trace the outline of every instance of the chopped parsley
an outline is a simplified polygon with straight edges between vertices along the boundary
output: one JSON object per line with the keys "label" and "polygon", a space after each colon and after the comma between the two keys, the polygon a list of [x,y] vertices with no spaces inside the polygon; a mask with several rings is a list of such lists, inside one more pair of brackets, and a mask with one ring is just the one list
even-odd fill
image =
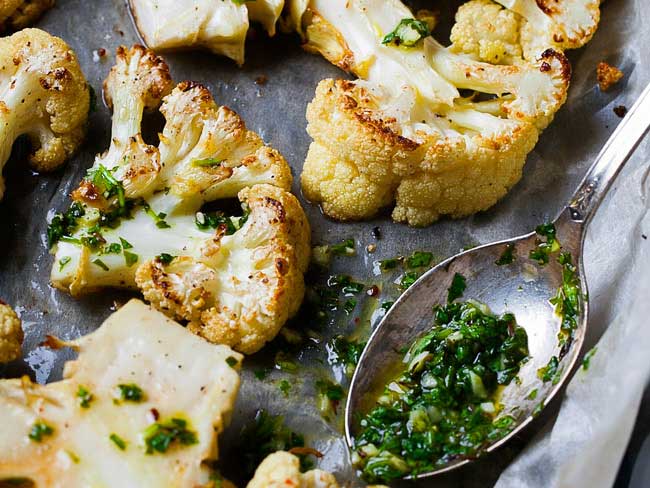
{"label": "chopped parsley", "polygon": [[365,342],[358,342],[349,340],[342,336],[338,336],[329,342],[328,349],[331,361],[335,364],[340,364],[345,366],[346,375],[351,376],[360,358],[362,352],[365,346]]}
{"label": "chopped parsley", "polygon": [[162,253],[159,255],[155,257],[156,261],[157,261],[164,265],[169,265],[175,258],[176,257],[166,253]]}
{"label": "chopped parsley", "polygon": [[317,380],[315,386],[318,392],[318,397],[317,402],[319,410],[324,418],[329,421],[332,414],[336,415],[339,402],[344,398],[344,392],[341,386],[329,380]]}
{"label": "chopped parsley", "polygon": [[195,225],[201,230],[208,230],[223,227],[226,235],[232,235],[240,228],[236,226],[231,217],[227,216],[224,212],[217,211],[215,212],[197,212],[195,216]]}
{"label": "chopped parsley", "polygon": [[143,201],[141,204],[146,213],[154,222],[156,226],[161,229],[166,229],[171,227],[165,220],[167,214],[163,212],[157,213],[152,209],[148,203]]}
{"label": "chopped parsley", "polygon": [[59,271],[63,270],[64,267],[71,261],[71,257],[69,256],[65,256],[59,260]]}
{"label": "chopped parsley", "polygon": [[590,365],[590,361],[597,351],[597,347],[594,347],[588,351],[585,355],[582,362],[582,366],[583,370],[587,371],[589,369]]}
{"label": "chopped parsley", "polygon": [[125,441],[115,433],[112,433],[109,437],[110,440],[121,450],[125,450],[126,448],[126,441]]}
{"label": "chopped parsley", "polygon": [[561,247],[556,235],[556,229],[553,223],[548,223],[537,226],[536,232],[539,237],[536,241],[536,248],[530,251],[529,256],[532,259],[538,262],[538,264],[543,265],[548,264],[550,255],[560,250]]}
{"label": "chopped parsley", "polygon": [[458,273],[455,273],[451,285],[448,290],[448,302],[452,302],[458,298],[462,297],[463,294],[466,288],[466,280],[464,276]]}
{"label": "chopped parsley", "polygon": [[197,167],[216,167],[220,166],[224,161],[223,159],[211,158],[207,158],[203,159],[196,159],[192,160],[191,165]]}
{"label": "chopped parsley", "polygon": [[406,265],[410,268],[429,267],[433,260],[433,254],[429,252],[415,251],[411,256],[406,259]]}
{"label": "chopped parsley", "polygon": [[117,167],[109,170],[100,163],[97,168],[91,168],[87,174],[86,180],[92,183],[102,194],[105,199],[116,199],[118,208],[124,208],[126,205],[125,191],[122,182],[118,180],[113,176],[113,172],[117,170]]}
{"label": "chopped parsley", "polygon": [[350,298],[345,301],[343,305],[343,309],[348,315],[352,313],[356,307],[357,303],[357,299]]}
{"label": "chopped parsley", "polygon": [[399,23],[396,28],[382,39],[382,44],[386,45],[391,44],[398,46],[413,47],[421,40],[431,35],[430,30],[426,22],[411,18],[404,18]]}
{"label": "chopped parsley", "polygon": [[367,482],[391,481],[412,474],[439,468],[460,457],[475,457],[488,445],[506,435],[515,425],[516,419],[510,415],[500,416],[496,396],[499,386],[508,384],[518,375],[521,364],[529,355],[527,334],[511,314],[495,316],[483,305],[473,302],[452,302],[434,307],[434,326],[410,347],[404,357],[404,371],[389,380],[369,411],[360,420],[360,429],[355,439],[353,462]]}
{"label": "chopped parsley", "polygon": [[501,266],[510,264],[515,261],[515,256],[514,254],[515,246],[512,242],[506,245],[504,250],[499,258],[495,262],[496,265]]}
{"label": "chopped parsley", "polygon": [[395,269],[399,266],[400,262],[400,258],[389,258],[391,259],[387,259],[379,261],[379,269],[383,272]]}
{"label": "chopped parsley", "polygon": [[552,381],[554,385],[558,382],[561,371],[559,368],[559,360],[557,356],[552,356],[546,366],[539,368],[537,372],[537,376],[544,382]]}
{"label": "chopped parsley", "polygon": [[75,231],[78,225],[78,221],[85,215],[84,207],[78,202],[74,202],[65,213],[58,213],[54,215],[47,229],[47,235],[48,247],[51,248],[58,242],[67,236],[68,238]]}
{"label": "chopped parsley", "polygon": [[152,424],[145,430],[143,435],[147,454],[164,453],[169,449],[172,444],[177,444],[183,446],[188,446],[198,443],[197,433],[190,429],[186,420],[179,418],[172,418],[168,420]]}
{"label": "chopped parsley", "polygon": [[124,249],[123,254],[127,267],[131,267],[138,262],[139,258],[140,257],[136,254],[126,250],[125,251]]}
{"label": "chopped parsley", "polygon": [[278,351],[275,356],[275,366],[277,369],[291,373],[296,373],[298,369],[298,366],[294,360],[290,358],[289,354],[283,351]]}
{"label": "chopped parsley", "polygon": [[258,369],[254,371],[254,374],[257,379],[261,381],[265,379],[268,376],[269,370],[265,369]]}
{"label": "chopped parsley", "polygon": [[78,397],[80,407],[86,409],[90,407],[90,403],[95,399],[88,389],[81,385],[79,385],[76,395],[77,399]]}
{"label": "chopped parsley", "polygon": [[103,270],[105,271],[109,271],[109,268],[101,259],[97,258],[93,260],[92,263],[99,267]]}
{"label": "chopped parsley", "polygon": [[285,397],[288,397],[291,389],[291,384],[288,380],[284,379],[280,381],[279,386],[280,391],[284,394]]}
{"label": "chopped parsley", "polygon": [[327,283],[329,287],[335,288],[339,288],[342,293],[347,296],[354,295],[361,293],[364,289],[364,285],[360,283],[352,281],[351,277],[347,275],[334,275],[329,277]]}
{"label": "chopped parsley", "polygon": [[40,420],[34,423],[28,435],[29,439],[35,442],[42,442],[44,437],[48,437],[54,435],[54,428],[49,425],[43,421]]}
{"label": "chopped parsley", "polygon": [[402,290],[406,290],[407,289],[415,283],[419,277],[419,274],[416,272],[407,272],[401,277],[399,282],[399,286]]}
{"label": "chopped parsley", "polygon": [[330,245],[329,250],[332,255],[339,256],[352,256],[356,255],[355,242],[353,239],[345,239],[344,241],[338,244]]}
{"label": "chopped parsley", "polygon": [[226,362],[231,368],[235,368],[239,363],[239,361],[234,357],[230,356],[226,358]]}
{"label": "chopped parsley", "polygon": [[527,396],[527,398],[531,400],[535,400],[537,396],[538,392],[537,388],[530,391],[530,392]]}
{"label": "chopped parsley", "polygon": [[143,401],[145,396],[143,391],[140,387],[135,384],[131,383],[132,384],[119,384],[117,387],[119,391],[120,400],[133,402],[138,403]]}
{"label": "chopped parsley", "polygon": [[125,238],[120,237],[120,241],[121,245],[124,250],[132,249],[133,247],[134,246],[124,239]]}
{"label": "chopped parsley", "polygon": [[558,290],[556,296],[550,299],[550,303],[555,306],[555,312],[561,319],[560,331],[558,334],[559,345],[563,346],[568,346],[573,338],[573,334],[578,324],[582,296],[580,286],[580,278],[576,267],[573,263],[570,253],[561,253],[557,260],[563,267],[562,284]]}

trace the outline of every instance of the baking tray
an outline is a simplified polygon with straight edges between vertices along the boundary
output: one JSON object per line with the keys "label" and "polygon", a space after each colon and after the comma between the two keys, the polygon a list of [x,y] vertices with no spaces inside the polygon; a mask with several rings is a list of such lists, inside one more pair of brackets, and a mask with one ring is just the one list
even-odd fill
{"label": "baking tray", "polygon": [[[415,250],[428,250],[441,260],[465,248],[526,232],[555,215],[567,200],[618,120],[611,107],[628,103],[637,95],[635,87],[628,88],[628,78],[635,72],[634,59],[626,57],[623,46],[632,33],[616,27],[625,26],[625,0],[608,0],[603,8],[603,25],[612,24],[606,34],[603,28],[585,49],[568,53],[574,68],[573,86],[568,101],[529,156],[522,181],[499,203],[489,211],[461,220],[443,220],[423,230],[392,223],[386,215],[365,223],[338,223],[326,218],[316,206],[305,201],[300,192],[299,175],[310,141],[306,131],[305,108],[321,78],[346,76],[325,60],[302,51],[296,36],[279,36],[270,40],[259,31],[248,41],[245,67],[239,68],[226,59],[202,52],[165,54],[175,81],[194,80],[209,86],[217,102],[237,111],[252,130],[285,156],[294,171],[294,192],[300,197],[312,227],[313,244],[335,243],[349,237],[356,239],[357,256],[334,259],[330,273],[346,272],[362,282],[381,285],[386,298],[397,293],[392,277],[376,276],[372,266],[376,260],[409,254]],[[110,139],[110,113],[100,100],[96,110],[90,115],[88,137],[78,154],[58,173],[38,176],[27,167],[24,150],[18,144],[5,170],[8,191],[0,205],[0,219],[4,229],[0,237],[0,296],[20,313],[26,334],[23,359],[0,368],[0,376],[13,377],[26,373],[40,383],[60,379],[63,363],[72,357],[71,351],[51,351],[39,345],[47,333],[69,340],[93,331],[129,294],[109,290],[76,300],[48,286],[51,261],[44,236],[51,211],[67,208],[69,195],[92,162],[95,154],[108,147]],[[357,482],[349,465],[339,419],[329,422],[322,419],[314,403],[303,398],[313,396],[313,380],[329,373],[340,380],[340,371],[327,372],[326,341],[335,335],[353,332],[362,335],[378,317],[369,312],[370,298],[350,316],[341,315],[335,325],[321,331],[322,340],[300,350],[295,357],[307,367],[295,375],[275,370],[262,382],[252,372],[273,363],[266,352],[245,361],[242,385],[232,424],[220,441],[223,458],[233,458],[231,447],[237,443],[242,424],[249,422],[259,407],[283,416],[290,427],[305,434],[307,443],[325,454],[319,466],[334,471],[341,481]],[[58,0],[56,7],[36,25],[66,40],[76,52],[90,84],[100,95],[102,82],[112,64],[115,47],[140,42],[126,5],[120,0]],[[490,486],[527,440],[529,432],[506,448],[468,468],[435,481],[436,486]],[[596,88],[595,66],[603,57],[626,71],[626,79],[605,95]],[[444,16],[439,30],[443,37],[456,1],[427,2],[416,6],[436,6]],[[294,384],[288,398],[277,388],[282,378]],[[236,478],[242,474],[234,458],[226,472]],[[154,134],[161,120],[149,120],[147,132]],[[99,61],[92,51],[105,49],[109,54]],[[378,246],[372,255],[364,251],[368,243]],[[323,273],[311,277],[317,283],[327,278]],[[380,228],[381,239],[377,240],[371,229]],[[259,76],[267,77],[266,84],[254,83]],[[294,329],[307,328],[311,325],[296,323]],[[599,333],[592,331],[591,343]]]}

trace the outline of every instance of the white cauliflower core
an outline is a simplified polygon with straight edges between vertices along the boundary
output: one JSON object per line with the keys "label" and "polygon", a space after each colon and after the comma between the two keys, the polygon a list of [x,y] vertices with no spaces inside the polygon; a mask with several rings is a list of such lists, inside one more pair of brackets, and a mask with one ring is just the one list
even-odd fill
{"label": "white cauliflower core", "polygon": [[[533,149],[540,131],[547,126],[566,98],[570,74],[569,61],[559,52],[548,48],[529,61],[520,58],[518,49],[505,49],[498,65],[442,46],[432,38],[423,36],[411,46],[387,43],[384,38],[406,19],[413,19],[413,14],[399,0],[311,0],[303,22],[308,49],[320,52],[332,62],[360,77],[359,81],[323,80],[307,110],[308,130],[313,139],[302,173],[302,186],[307,198],[320,204],[328,215],[341,220],[371,218],[380,208],[394,204],[393,219],[417,226],[428,225],[443,215],[461,217],[489,208],[520,179],[527,154]],[[474,95],[461,96],[460,90],[472,90]]]}
{"label": "white cauliflower core", "polygon": [[[226,346],[209,344],[139,301],[132,300],[106,320],[98,330],[67,345],[79,351],[79,357],[65,365],[64,380],[46,385],[33,384],[28,378],[0,380],[0,416],[3,424],[0,430],[0,480],[26,478],[39,488],[65,488],[85,486],[117,486],[127,488],[162,486],[194,488],[211,486],[209,463],[218,458],[217,439],[231,416],[239,386],[238,368],[243,357]],[[184,429],[194,435],[184,441],[173,437],[168,445],[150,451],[152,436],[161,431],[157,426],[178,425],[178,420],[185,423]],[[141,394],[125,396],[124,386],[132,393]]]}
{"label": "white cauliflower core", "polygon": [[[131,49],[119,48],[116,63],[105,83],[106,98],[113,106],[113,140],[107,152],[98,156],[86,179],[72,195],[75,202],[66,214],[54,216],[49,233],[55,260],[51,276],[52,284],[75,295],[105,287],[138,288],[155,307],[188,324],[189,329],[213,342],[227,344],[244,353],[254,353],[275,336],[287,319],[296,313],[304,293],[303,275],[309,262],[310,228],[298,200],[289,192],[292,179],[288,165],[278,152],[265,145],[258,135],[247,130],[241,118],[226,107],[218,107],[205,87],[186,81],[172,90],[167,65],[150,51],[138,46]],[[146,144],[139,133],[144,108],[155,108],[161,99],[166,123],[157,148]],[[244,213],[240,218],[201,210],[205,203],[235,197],[240,199]]]}
{"label": "white cauliflower core", "polygon": [[3,168],[10,156],[13,144],[18,137],[25,135],[29,137],[33,150],[29,158],[31,165],[38,171],[50,171],[56,169],[76,150],[84,135],[89,105],[89,90],[75,54],[64,41],[38,29],[25,29],[8,37],[0,38],[0,200],[4,193],[5,186],[1,174]]}
{"label": "white cauliflower core", "polygon": [[284,0],[257,0],[250,2],[195,0],[129,0],[130,5],[136,24],[148,47],[156,50],[195,47],[202,47],[230,58],[239,64],[243,64],[246,35],[249,29],[249,20],[261,23],[270,36],[275,35],[275,27],[284,6]]}
{"label": "white cauliflower core", "polygon": [[15,312],[6,304],[0,300],[0,363],[13,361],[21,357],[21,348],[24,336],[20,320]]}

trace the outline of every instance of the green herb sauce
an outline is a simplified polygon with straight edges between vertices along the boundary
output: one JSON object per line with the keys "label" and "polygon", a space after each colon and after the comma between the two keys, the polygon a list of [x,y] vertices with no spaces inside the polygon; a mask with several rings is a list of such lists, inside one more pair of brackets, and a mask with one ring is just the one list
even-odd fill
{"label": "green herb sauce", "polygon": [[[510,416],[499,416],[498,394],[501,387],[509,384],[518,374],[521,364],[529,355],[526,331],[517,324],[513,315],[494,316],[483,304],[469,301],[449,303],[434,308],[434,325],[429,332],[413,344],[404,357],[405,370],[389,382],[370,410],[360,421],[360,431],[355,441],[353,459],[356,467],[361,470],[363,478],[370,482],[386,481],[438,468],[456,459],[478,455],[486,445],[506,435],[514,427],[515,419]],[[464,279],[455,278],[450,293],[450,299],[464,290]]]}

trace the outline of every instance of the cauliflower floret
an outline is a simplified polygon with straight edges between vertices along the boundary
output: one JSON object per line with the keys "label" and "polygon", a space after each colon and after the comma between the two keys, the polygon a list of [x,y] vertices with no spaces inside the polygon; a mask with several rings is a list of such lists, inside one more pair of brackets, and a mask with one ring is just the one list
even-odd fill
{"label": "cauliflower floret", "polygon": [[500,6],[491,0],[472,0],[460,6],[457,12],[451,34],[451,43],[450,50],[457,53],[462,52],[471,55],[478,60],[496,64],[511,64],[522,57],[522,50],[519,37],[521,17],[517,14]]}
{"label": "cauliflower floret", "polygon": [[[600,6],[601,0],[495,0],[500,4],[523,17],[520,34],[520,39],[525,59],[533,60],[547,49],[551,48],[560,51],[567,49],[575,49],[581,47],[591,40],[598,26],[600,19]],[[482,11],[487,16],[491,16],[496,12],[492,9]]]}
{"label": "cauliflower floret", "polygon": [[[286,320],[296,313],[304,293],[303,275],[309,262],[310,232],[304,211],[290,191],[292,179],[288,164],[278,152],[264,144],[258,135],[246,129],[243,120],[229,108],[217,106],[208,89],[194,82],[182,82],[162,99],[161,111],[166,120],[158,148],[144,144],[139,132],[144,108],[154,108],[172,85],[167,66],[150,51],[138,46],[131,49],[119,48],[116,63],[104,86],[113,108],[113,137],[110,149],[98,157],[73,197],[75,201],[66,213],[55,215],[47,234],[55,257],[51,278],[53,285],[74,295],[107,287],[138,288],[151,303],[171,316],[187,322],[191,330],[212,341],[227,344],[245,353],[255,352],[276,335]],[[231,217],[213,209],[202,210],[205,204],[237,196],[242,204],[243,215]]]}
{"label": "cauliflower floret", "polygon": [[[382,41],[390,26],[397,25],[409,13],[399,1],[333,2],[313,0],[310,5],[312,19],[318,19],[318,44],[310,48],[322,51],[327,44],[325,55],[346,52],[344,56],[329,59],[340,63],[343,59],[350,70],[364,79],[356,81],[323,80],[307,110],[308,132],[314,140],[307,155],[301,179],[305,197],[321,204],[326,214],[341,220],[354,220],[372,217],[381,208],[394,202],[393,219],[418,226],[427,225],[443,215],[461,217],[490,207],[520,179],[526,157],[537,141],[540,130],[546,127],[566,99],[571,66],[562,54],[549,49],[533,62],[522,61],[515,65],[493,65],[445,48],[429,37],[410,47],[387,46]],[[486,98],[461,98],[458,89],[472,90]],[[434,73],[427,83],[420,78],[421,72]],[[311,26],[306,26],[307,40],[311,44]]]}
{"label": "cauliflower floret", "polygon": [[21,357],[21,347],[24,336],[20,320],[12,308],[0,300],[0,363],[9,362]]}
{"label": "cauliflower floret", "polygon": [[300,468],[300,462],[297,457],[287,452],[282,451],[278,451],[266,457],[263,462],[259,465],[252,480],[248,484],[246,488],[339,488],[339,485],[333,475],[321,470],[311,470],[305,473],[301,473]]}
{"label": "cauliflower floret", "polygon": [[0,460],[0,480],[20,478],[30,480],[30,487],[65,488],[88,486],[214,488],[214,474],[209,466],[218,458],[217,438],[223,431],[232,414],[239,387],[239,370],[243,357],[226,346],[209,344],[138,300],[132,300],[112,315],[95,332],[69,343],[51,339],[59,346],[68,346],[78,351],[78,359],[66,363],[62,380],[45,385],[32,383],[28,377],[0,380]]}
{"label": "cauliflower floret", "polygon": [[29,159],[32,166],[38,171],[51,171],[60,166],[78,147],[84,135],[89,105],[89,88],[74,53],[63,40],[37,29],[26,29],[0,40],[0,200],[4,192],[4,182],[1,177],[2,169],[9,158],[14,141],[21,135],[28,135],[34,150]]}
{"label": "cauliflower floret", "polygon": [[148,46],[154,50],[203,47],[232,59],[240,65],[244,63],[244,48],[250,20],[261,23],[271,36],[275,34],[275,26],[284,6],[284,0],[257,0],[253,2],[196,0],[128,0],[138,29]]}
{"label": "cauliflower floret", "polygon": [[0,32],[7,30],[18,30],[26,27],[30,25],[40,17],[43,13],[54,5],[54,0],[0,0]]}

